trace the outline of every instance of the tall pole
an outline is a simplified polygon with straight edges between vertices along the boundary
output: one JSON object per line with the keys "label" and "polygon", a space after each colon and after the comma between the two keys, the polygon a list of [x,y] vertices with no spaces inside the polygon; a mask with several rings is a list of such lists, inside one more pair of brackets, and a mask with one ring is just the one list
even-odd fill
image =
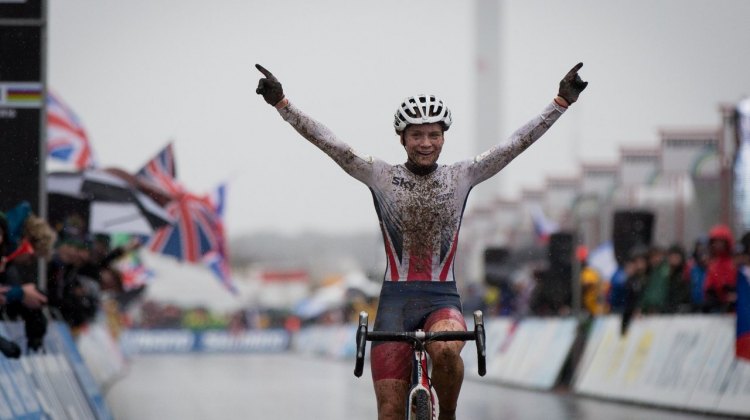
{"label": "tall pole", "polygon": [[[475,153],[481,153],[493,146],[500,140],[500,126],[498,122],[500,117],[500,21],[500,0],[476,0],[475,20],[476,24],[476,89],[475,93],[476,107],[476,148]],[[500,177],[492,177],[488,182],[496,194],[500,188]]]}
{"label": "tall pole", "polygon": [[[0,142],[2,149],[0,153],[0,211],[9,210],[24,201],[29,202],[33,211],[42,217],[47,216],[45,171],[46,145],[45,139],[46,51],[47,12],[45,0],[0,0]],[[44,264],[37,264],[37,275],[39,279],[44,278]]]}
{"label": "tall pole", "polygon": [[736,163],[737,152],[740,147],[738,139],[737,124],[737,117],[736,104],[725,105],[720,108],[722,119],[722,127],[719,137],[718,150],[720,162],[720,178],[721,222],[731,227],[738,232],[743,232],[746,227],[742,225],[744,221],[742,217],[738,217],[735,196],[736,181],[734,177],[734,166]]}

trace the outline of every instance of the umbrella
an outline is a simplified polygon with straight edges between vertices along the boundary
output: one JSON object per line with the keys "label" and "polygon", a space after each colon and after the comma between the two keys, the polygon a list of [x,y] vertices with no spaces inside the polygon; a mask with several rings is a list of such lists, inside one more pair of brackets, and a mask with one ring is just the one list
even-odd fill
{"label": "umbrella", "polygon": [[310,319],[319,316],[329,310],[340,307],[345,303],[346,289],[342,283],[318,289],[312,296],[301,301],[294,308],[294,314],[304,319]]}
{"label": "umbrella", "polygon": [[104,171],[90,169],[79,172],[53,172],[47,176],[50,221],[63,221],[69,214],[78,213],[88,221],[89,231],[93,233],[128,233],[142,235],[150,235],[157,229],[172,224],[172,219],[167,212],[149,197],[129,185],[126,181]]}

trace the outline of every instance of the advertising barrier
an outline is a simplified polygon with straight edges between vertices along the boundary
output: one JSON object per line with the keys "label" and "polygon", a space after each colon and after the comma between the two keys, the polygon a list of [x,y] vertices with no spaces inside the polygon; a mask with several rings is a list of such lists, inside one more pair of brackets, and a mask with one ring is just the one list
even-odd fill
{"label": "advertising barrier", "polygon": [[96,323],[89,326],[84,330],[80,332],[76,340],[77,347],[95,382],[101,387],[105,389],[124,374],[126,367],[126,362],[122,351],[105,324],[101,323]]}
{"label": "advertising barrier", "polygon": [[290,334],[285,330],[268,330],[246,331],[235,333],[221,330],[213,331],[167,330],[127,330],[120,335],[120,346],[125,354],[147,354],[162,353],[167,354],[200,352],[207,353],[268,353],[288,350],[290,343]]}
{"label": "advertising barrier", "polygon": [[[569,353],[576,334],[576,321],[571,318],[530,318],[516,322],[506,317],[485,320],[487,363],[487,373],[485,378],[498,383],[544,390],[554,387]],[[294,335],[291,348],[299,353],[332,358],[353,358],[356,350],[355,337],[357,329],[355,325],[340,325],[336,326],[311,326],[303,329]],[[479,378],[477,371],[476,348],[474,342],[467,342],[462,352],[466,378]],[[366,355],[368,358],[372,344],[368,343]],[[473,327],[473,320],[467,319],[467,326]]]}
{"label": "advertising barrier", "polygon": [[574,389],[579,394],[666,407],[736,415],[750,415],[750,362],[738,360],[734,357],[735,321],[734,316],[683,315],[679,316],[652,316],[639,318],[634,321],[625,335],[621,334],[619,316],[603,317],[595,320],[588,337],[584,354],[578,367]]}
{"label": "advertising barrier", "polygon": [[[743,416],[750,416],[750,362],[734,358],[735,320],[733,315],[642,316],[633,321],[627,334],[621,335],[619,316],[607,316],[594,319],[588,332],[583,352],[577,364],[572,387],[577,394],[684,410]],[[108,418],[92,375],[79,364],[63,329],[55,327],[47,345],[54,354],[0,361],[0,419],[25,415],[29,418],[43,418],[43,413],[60,410],[75,414],[74,418]],[[121,333],[120,344],[125,354],[186,353],[265,353],[292,350],[298,353],[337,359],[354,358],[356,325],[307,326],[293,335],[284,330],[264,330],[233,333],[224,331],[154,330],[131,330]],[[520,320],[505,318],[487,318],[486,324],[487,375],[480,380],[533,389],[549,390],[556,386],[576,338],[578,323],[574,318],[528,318]],[[477,379],[475,346],[468,342],[462,353],[467,378]],[[74,381],[79,385],[78,391],[61,392],[55,390]]]}
{"label": "advertising barrier", "polygon": [[[578,361],[573,381],[574,392],[606,399],[695,411],[745,416],[750,414],[750,363],[734,358],[734,335],[735,321],[734,316],[681,315],[640,317],[633,321],[627,334],[620,335],[620,316],[599,317],[593,321],[587,335],[583,353]],[[507,318],[487,318],[485,322],[486,334],[487,374],[482,380],[501,384],[548,391],[556,386],[576,338],[578,323],[574,318],[529,318],[518,320]],[[312,326],[303,329],[293,337],[291,349],[300,353],[333,358],[354,358],[355,325],[339,326]],[[479,379],[476,369],[476,350],[473,343],[467,343],[462,353],[467,379]],[[473,325],[470,319],[466,325]]]}
{"label": "advertising barrier", "polygon": [[[517,321],[505,318],[486,320],[486,331],[487,341],[486,345],[487,371],[486,378],[502,384],[542,390],[552,389],[556,384],[575,339],[577,323],[573,318],[528,318]],[[462,353],[470,377],[477,378],[476,367],[476,348],[472,345],[466,345]]]}
{"label": "advertising barrier", "polygon": [[[19,359],[8,359],[0,354],[0,419],[89,419],[108,420],[113,418],[105,403],[99,387],[86,366],[75,344],[67,326],[61,322],[51,321],[48,326],[48,330],[44,340],[44,352],[30,353],[24,349],[23,354]],[[24,347],[25,341],[24,326],[18,322],[0,322],[0,334]]]}
{"label": "advertising barrier", "polygon": [[[355,337],[357,329],[354,325],[346,326],[314,326],[306,328],[296,333],[292,345],[293,349],[303,354],[323,356],[333,358],[354,358],[356,351]],[[366,355],[369,357],[369,350]]]}

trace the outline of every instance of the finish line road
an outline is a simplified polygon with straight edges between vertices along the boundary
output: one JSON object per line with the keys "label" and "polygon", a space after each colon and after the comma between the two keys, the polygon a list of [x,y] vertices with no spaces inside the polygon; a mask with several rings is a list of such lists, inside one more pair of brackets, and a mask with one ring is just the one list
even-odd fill
{"label": "finish line road", "polygon": [[[325,419],[329,420],[376,419],[375,399],[368,367],[361,379],[353,376],[353,361],[336,361],[285,353],[277,355],[166,355],[138,356],[132,360],[128,374],[109,388],[106,395],[107,402],[117,420],[183,419]],[[601,401],[562,394],[529,391],[503,387],[482,381],[466,380],[462,389],[457,418],[464,420],[561,420],[578,419],[585,420],[720,419],[725,417],[697,415]]]}

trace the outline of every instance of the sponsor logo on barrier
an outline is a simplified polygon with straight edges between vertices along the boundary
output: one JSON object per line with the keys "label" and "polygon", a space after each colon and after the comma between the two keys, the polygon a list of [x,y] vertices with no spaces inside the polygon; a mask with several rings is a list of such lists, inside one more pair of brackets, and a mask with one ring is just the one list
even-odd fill
{"label": "sponsor logo on barrier", "polygon": [[264,352],[282,350],[288,348],[289,336],[286,332],[272,332],[232,334],[224,332],[207,332],[202,334],[201,341],[203,351],[214,352]]}
{"label": "sponsor logo on barrier", "polygon": [[172,352],[176,353],[189,352],[193,350],[195,344],[196,338],[194,334],[188,331],[159,331],[157,332],[143,331],[125,333],[122,338],[123,341],[122,346],[129,351],[140,352]]}
{"label": "sponsor logo on barrier", "polygon": [[290,334],[283,330],[263,331],[253,331],[235,334],[224,331],[192,332],[187,330],[161,331],[148,331],[143,330],[124,332],[121,338],[121,346],[126,353],[175,353],[198,352],[270,352],[287,350],[290,342]]}

